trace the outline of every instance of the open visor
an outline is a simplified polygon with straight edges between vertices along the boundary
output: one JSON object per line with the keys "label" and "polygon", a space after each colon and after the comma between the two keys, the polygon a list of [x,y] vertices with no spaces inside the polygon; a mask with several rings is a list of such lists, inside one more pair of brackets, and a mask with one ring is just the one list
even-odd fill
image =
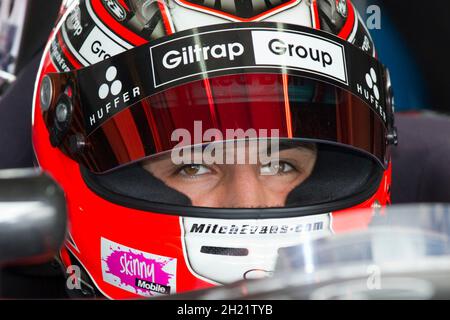
{"label": "open visor", "polygon": [[[53,145],[94,173],[103,173],[180,147],[230,139],[230,129],[233,139],[264,138],[275,138],[342,145],[366,153],[384,167],[388,159],[388,149],[392,115],[390,110],[385,69],[374,59],[350,44],[326,33],[296,26],[283,26],[268,23],[221,25],[189,30],[132,50],[90,67],[69,73],[52,74],[43,79],[41,86],[41,105]],[[204,135],[214,129],[214,134]]]}

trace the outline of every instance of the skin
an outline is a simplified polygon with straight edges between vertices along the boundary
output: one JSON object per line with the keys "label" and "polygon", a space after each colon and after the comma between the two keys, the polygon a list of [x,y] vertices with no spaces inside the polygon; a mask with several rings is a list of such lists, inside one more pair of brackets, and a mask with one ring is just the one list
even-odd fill
{"label": "skin", "polygon": [[214,164],[210,165],[202,164],[174,165],[170,156],[151,160],[144,162],[143,167],[170,187],[184,194],[190,198],[194,206],[217,208],[252,208],[283,207],[290,192],[296,187],[305,181],[311,174],[317,159],[317,151],[315,147],[298,147],[289,149],[281,150],[278,155],[280,164],[276,166],[277,172],[270,171],[271,164],[266,165],[256,164]]}

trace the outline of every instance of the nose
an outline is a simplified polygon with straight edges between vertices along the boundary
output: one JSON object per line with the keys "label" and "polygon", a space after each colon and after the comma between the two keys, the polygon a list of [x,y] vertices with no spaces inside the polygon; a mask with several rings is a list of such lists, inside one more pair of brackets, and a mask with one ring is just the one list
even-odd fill
{"label": "nose", "polygon": [[267,207],[271,205],[270,198],[266,193],[263,183],[260,178],[260,174],[256,166],[246,165],[236,165],[231,173],[226,178],[224,187],[226,188],[222,200],[222,207],[235,208],[246,208]]}

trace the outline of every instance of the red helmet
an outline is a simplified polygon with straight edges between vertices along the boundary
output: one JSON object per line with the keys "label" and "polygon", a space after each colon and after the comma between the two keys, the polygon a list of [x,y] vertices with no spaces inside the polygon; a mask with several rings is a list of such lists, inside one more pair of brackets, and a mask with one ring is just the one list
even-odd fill
{"label": "red helmet", "polygon": [[[44,53],[36,85],[33,115],[33,142],[39,165],[59,182],[67,196],[70,226],[69,235],[59,258],[65,266],[78,265],[82,270],[80,279],[91,292],[114,298],[148,297],[183,292],[271,274],[279,248],[294,245],[308,238],[324,236],[366,224],[370,217],[339,220],[351,209],[389,205],[391,177],[390,149],[396,142],[389,72],[377,59],[372,39],[352,4],[347,0],[205,1],[191,0],[80,0],[64,2],[60,17]],[[232,143],[231,150],[238,150],[234,142],[244,141],[245,153],[249,153],[251,142],[257,141],[257,148],[268,150],[269,161],[262,166],[259,159],[251,168],[227,163],[216,170],[204,165],[206,155],[214,157],[221,154],[215,147]],[[183,160],[195,158],[192,163],[177,162],[174,154]],[[263,176],[269,165],[270,178]],[[255,166],[259,169],[257,178],[253,175]]]}

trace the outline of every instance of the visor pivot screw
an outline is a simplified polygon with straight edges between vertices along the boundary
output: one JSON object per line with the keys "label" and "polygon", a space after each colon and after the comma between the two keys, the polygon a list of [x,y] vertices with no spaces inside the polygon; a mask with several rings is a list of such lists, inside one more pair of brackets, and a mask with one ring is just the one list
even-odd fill
{"label": "visor pivot screw", "polygon": [[86,144],[85,140],[83,136],[79,134],[74,135],[70,136],[69,141],[69,149],[72,154],[78,154],[82,152],[86,145]]}
{"label": "visor pivot screw", "polygon": [[55,147],[60,146],[70,128],[72,117],[73,107],[70,99],[66,94],[61,95],[56,104],[56,107],[53,114],[54,124],[50,131],[52,144]]}
{"label": "visor pivot screw", "polygon": [[56,109],[56,120],[60,123],[64,123],[67,121],[69,113],[68,107],[67,105],[63,103],[59,103]]}
{"label": "visor pivot screw", "polygon": [[387,136],[387,140],[389,144],[396,146],[398,145],[398,136],[397,129],[398,128],[394,127],[393,128]]}
{"label": "visor pivot screw", "polygon": [[41,108],[43,112],[47,112],[50,107],[52,102],[53,92],[53,86],[51,78],[49,76],[45,76],[42,81],[41,83],[40,98]]}

